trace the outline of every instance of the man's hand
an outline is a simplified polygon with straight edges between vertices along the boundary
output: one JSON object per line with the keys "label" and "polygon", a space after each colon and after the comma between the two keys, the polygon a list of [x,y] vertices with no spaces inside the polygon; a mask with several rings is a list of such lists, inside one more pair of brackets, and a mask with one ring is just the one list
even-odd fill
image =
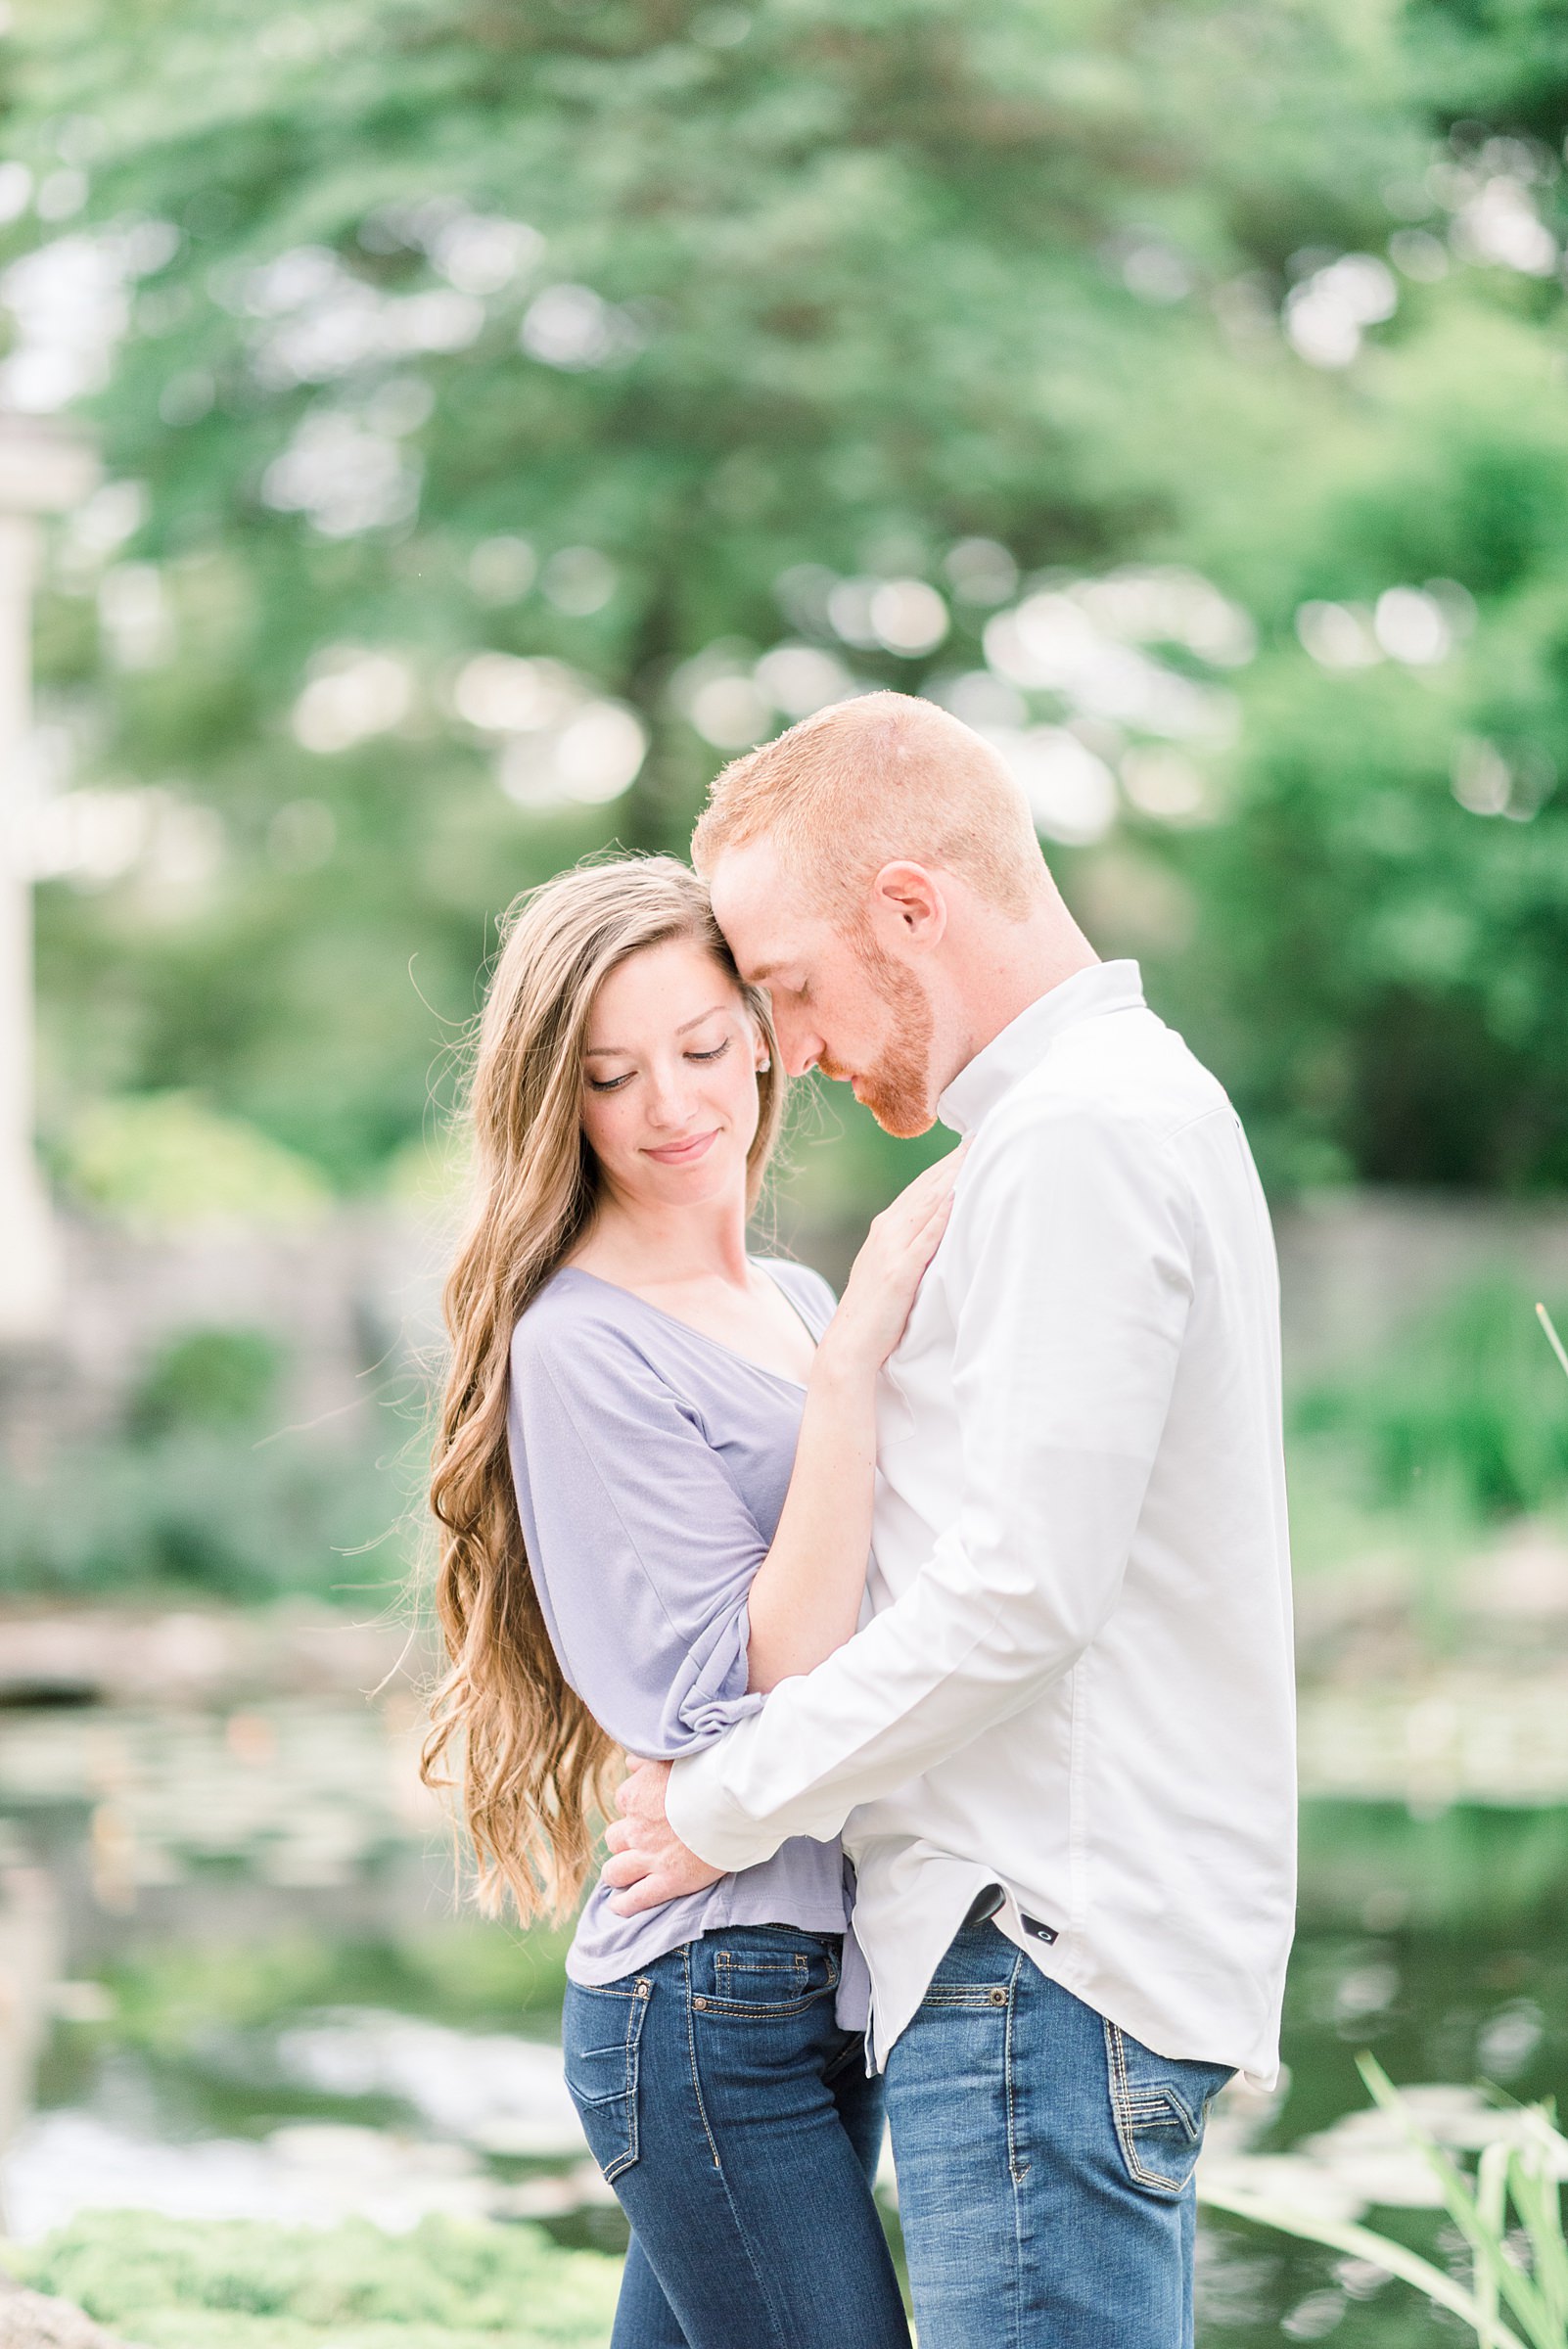
{"label": "man's hand", "polygon": [[632,1766],[617,1796],[622,1818],[608,1826],[607,1840],[612,1856],[602,1871],[602,1882],[621,1889],[609,1904],[614,1912],[627,1917],[704,1889],[718,1880],[724,1871],[708,1865],[677,1838],[667,1822],[665,1806],[670,1764],[628,1757]]}

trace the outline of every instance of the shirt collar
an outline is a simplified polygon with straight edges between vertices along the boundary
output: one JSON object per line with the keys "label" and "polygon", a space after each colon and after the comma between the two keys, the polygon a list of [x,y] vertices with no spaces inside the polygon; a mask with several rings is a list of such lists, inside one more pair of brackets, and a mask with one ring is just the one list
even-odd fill
{"label": "shirt collar", "polygon": [[1073,975],[1031,1003],[962,1068],[940,1095],[937,1112],[943,1125],[962,1135],[972,1130],[1008,1091],[1034,1068],[1061,1033],[1084,1020],[1144,1005],[1138,963],[1124,959],[1092,965]]}

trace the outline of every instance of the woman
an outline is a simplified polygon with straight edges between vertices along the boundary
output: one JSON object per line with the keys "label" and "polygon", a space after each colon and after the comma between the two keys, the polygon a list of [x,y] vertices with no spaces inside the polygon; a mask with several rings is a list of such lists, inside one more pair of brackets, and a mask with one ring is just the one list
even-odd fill
{"label": "woman", "polygon": [[[442,1542],[438,1602],[450,1661],[424,1758],[428,1777],[455,1753],[485,1903],[560,1912],[581,1890],[620,1748],[671,1759],[710,1740],[854,1632],[868,1554],[874,1467],[873,1386],[945,1223],[951,1165],[929,1171],[875,1223],[841,1303],[804,1267],[747,1256],[745,1239],[783,1106],[765,999],[741,984],[698,880],[675,861],[654,857],[577,868],[531,895],[510,929],[484,1010],[470,1101],[478,1199],[445,1294],[452,1354],[432,1490]],[[601,1884],[589,1895],[568,1958],[566,2076],[591,2147],[633,2230],[613,2349],[903,2349],[909,2336],[870,2188],[882,2136],[880,2099],[843,1979],[847,1904],[839,1847],[796,1840],[770,1861],[655,1912],[620,1918]]]}

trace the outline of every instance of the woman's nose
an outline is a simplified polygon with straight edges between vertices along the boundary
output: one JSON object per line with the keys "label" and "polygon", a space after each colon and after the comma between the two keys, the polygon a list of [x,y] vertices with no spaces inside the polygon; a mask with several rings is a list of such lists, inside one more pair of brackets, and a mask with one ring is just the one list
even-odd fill
{"label": "woman's nose", "polygon": [[694,1100],[694,1085],[691,1072],[682,1065],[654,1070],[649,1104],[650,1117],[656,1125],[679,1128],[689,1121]]}

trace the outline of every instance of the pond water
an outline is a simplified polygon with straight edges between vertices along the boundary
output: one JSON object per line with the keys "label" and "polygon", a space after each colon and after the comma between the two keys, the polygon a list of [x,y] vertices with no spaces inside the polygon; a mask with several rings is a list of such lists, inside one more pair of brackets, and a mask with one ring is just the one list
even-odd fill
{"label": "pond water", "polygon": [[[1318,1928],[1299,1939],[1287,1993],[1284,2050],[1290,2079],[1272,2116],[1247,2146],[1272,2187],[1333,2210],[1320,2182],[1343,2189],[1340,2212],[1399,2237],[1467,2279],[1468,2256],[1436,2201],[1435,2181],[1369,2105],[1354,2062],[1358,2050],[1368,2048],[1397,2082],[1432,2092],[1413,2096],[1427,2125],[1455,2147],[1474,2143],[1487,2099],[1471,2084],[1482,2083],[1520,2102],[1560,2096],[1568,2081],[1568,1949],[1555,1918],[1380,1935]],[[1455,2338],[1455,2321],[1380,2273],[1303,2243],[1211,2216],[1205,2221],[1200,2271],[1200,2339],[1207,2349],[1262,2349],[1265,2343],[1333,2337],[1345,2349],[1420,2349]]]}
{"label": "pond water", "polygon": [[[151,2207],[181,2216],[263,2215],[313,2225],[357,2212],[398,2230],[430,2211],[541,2222],[559,2240],[618,2254],[624,2237],[618,2210],[583,2153],[557,2067],[549,1952],[528,2005],[479,1979],[441,1985],[439,1948],[427,1944],[421,1968],[394,1947],[314,1948],[295,1940],[274,1952],[213,1953],[194,1976],[183,1955],[156,1951],[103,1977],[97,2012],[90,1990],[75,1989],[79,2019],[59,2022],[42,2075],[40,2105],[6,2165],[11,2223],[19,2236],[34,2237],[83,2205]],[[1467,2084],[1485,2078],[1521,2099],[1557,2094],[1568,2079],[1568,1953],[1557,1931],[1307,1933],[1298,1947],[1286,2019],[1287,2087],[1273,2104],[1220,2113],[1214,2158],[1266,2163],[1270,2183],[1329,2199],[1464,2271],[1422,2168],[1369,2118],[1353,2056],[1369,2046],[1400,2082]],[[1347,2348],[1412,2349],[1452,2337],[1453,2323],[1357,2263],[1234,2223],[1205,2222],[1200,2283],[1200,2342],[1213,2349],[1333,2337]],[[240,1997],[208,1995],[228,1969],[243,1976]],[[1451,2094],[1445,2110],[1462,2117],[1468,2098]],[[278,2003],[266,2011],[269,1963]]]}
{"label": "pond water", "polygon": [[[409,1795],[404,1723],[332,1722],[295,1703],[170,1731],[152,1716],[92,1722],[41,1717],[0,1728],[0,1805],[50,1865],[65,1895],[71,1946],[32,2114],[11,2146],[0,2177],[10,2231],[33,2240],[87,2205],[322,2224],[356,2212],[398,2231],[431,2211],[542,2224],[558,2240],[618,2255],[625,2237],[618,2210],[585,2153],[558,2068],[561,1941],[460,1922],[443,1913],[441,1864],[429,1856],[431,1819]],[[1478,2082],[1519,2100],[1557,2096],[1568,2083],[1568,1812],[1337,1804],[1309,1807],[1304,1843],[1304,1923],[1291,1972],[1285,2025],[1286,2082],[1273,2099],[1228,2096],[1217,2110],[1209,2157],[1228,2173],[1397,2234],[1463,2275],[1467,2267],[1421,2165],[1368,2108],[1354,2057],[1370,2048],[1396,2081],[1425,2089],[1424,2116],[1460,2148],[1477,2141]],[[1437,2349],[1455,2325],[1373,2269],[1235,2222],[1206,2219],[1200,2254],[1200,2349],[1243,2349],[1326,2338],[1353,2349]],[[896,2239],[896,2196],[890,2176],[885,2207]]]}

